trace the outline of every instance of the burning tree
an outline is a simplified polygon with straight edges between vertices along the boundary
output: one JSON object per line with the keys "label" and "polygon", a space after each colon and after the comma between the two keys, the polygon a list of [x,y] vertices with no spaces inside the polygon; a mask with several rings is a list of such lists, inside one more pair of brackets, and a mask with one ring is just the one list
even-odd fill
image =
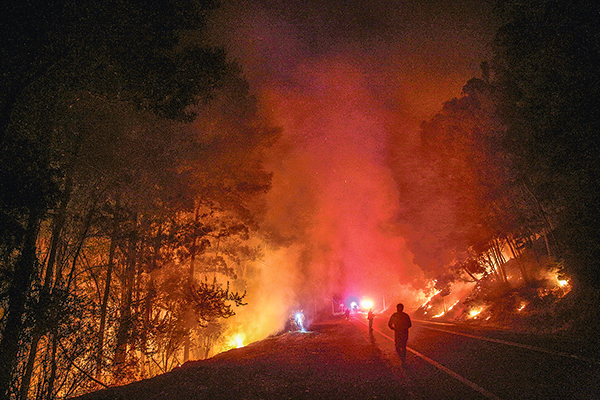
{"label": "burning tree", "polygon": [[[416,261],[433,277],[457,278],[450,268],[469,256],[489,273],[477,286],[491,285],[500,299],[517,298],[514,291],[522,287],[535,288],[533,298],[540,300],[540,293],[563,293],[559,284],[548,278],[557,267],[578,284],[579,305],[590,319],[597,320],[597,290],[600,280],[598,265],[600,247],[597,240],[599,204],[597,186],[600,174],[598,141],[594,140],[599,125],[597,101],[600,78],[596,64],[599,58],[597,37],[591,33],[598,22],[597,6],[579,1],[506,1],[496,9],[503,23],[495,38],[493,60],[482,64],[482,78],[471,79],[464,87],[462,96],[445,103],[440,113],[422,125],[420,147],[422,158],[416,167],[423,179],[413,188],[405,183],[400,172],[397,177],[407,201],[403,223],[418,227],[409,235]],[[527,311],[520,301],[507,301],[505,308],[515,312]],[[582,324],[581,329],[590,329],[588,324]]]}
{"label": "burning tree", "polygon": [[598,162],[598,142],[593,139],[599,130],[600,122],[597,104],[600,76],[597,68],[592,67],[599,60],[598,39],[592,32],[599,20],[597,6],[583,1],[536,1],[526,2],[508,1],[497,10],[504,23],[496,35],[493,64],[494,84],[500,89],[499,114],[508,128],[503,150],[511,156],[515,183],[524,188],[540,214],[545,216],[544,233],[552,234],[553,257],[564,259],[566,268],[583,284],[597,289],[600,285],[598,270],[600,247],[597,240],[599,192],[590,189],[598,184],[600,177],[600,166]]}
{"label": "burning tree", "polygon": [[[163,268],[186,269],[176,255],[185,244],[177,242],[182,216],[192,214],[197,203],[214,204],[237,215],[237,225],[249,225],[253,217],[246,207],[251,198],[267,190],[271,177],[261,169],[258,154],[278,133],[257,121],[256,111],[237,67],[227,61],[224,50],[201,45],[206,14],[214,5],[209,1],[194,2],[167,0],[150,4],[127,1],[66,3],[57,1],[3,5],[0,116],[0,301],[2,311],[0,347],[0,393],[25,399],[32,390],[47,399],[79,392],[83,387],[106,384],[111,372],[118,375],[123,366],[143,364],[152,323],[164,317],[161,329],[176,329],[164,321],[176,321],[175,312],[160,312],[155,306],[167,288],[151,276]],[[231,118],[218,115],[229,100]],[[243,141],[244,155],[233,156]],[[217,131],[201,130],[205,126],[218,127]],[[214,122],[227,119],[227,125]]]}

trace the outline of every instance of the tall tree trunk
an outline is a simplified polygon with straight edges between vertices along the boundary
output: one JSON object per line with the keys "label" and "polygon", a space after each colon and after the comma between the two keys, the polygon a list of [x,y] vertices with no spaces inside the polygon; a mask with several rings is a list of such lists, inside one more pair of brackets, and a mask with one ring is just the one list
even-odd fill
{"label": "tall tree trunk", "polygon": [[6,313],[6,321],[0,345],[0,398],[8,398],[13,371],[16,365],[19,349],[19,343],[22,338],[24,329],[23,319],[27,298],[31,285],[36,266],[36,241],[40,226],[41,212],[33,210],[29,213],[22,249],[15,266],[15,270],[7,292],[8,305]]}
{"label": "tall tree trunk", "polygon": [[521,259],[521,255],[517,253],[516,247],[513,242],[514,241],[509,238],[508,237],[507,242],[507,243],[516,262],[521,273],[523,279],[525,283],[529,283],[529,277],[526,268]]}
{"label": "tall tree trunk", "polygon": [[54,384],[56,379],[57,371],[57,366],[56,357],[58,342],[58,336],[56,332],[52,333],[51,350],[51,361],[50,359],[51,366],[50,375],[48,379],[48,382],[46,396],[46,400],[52,400],[53,398]]}
{"label": "tall tree trunk", "polygon": [[116,347],[113,365],[117,380],[122,378],[128,354],[127,350],[131,328],[132,318],[131,308],[132,304],[132,299],[137,252],[137,218],[134,218],[134,228],[129,237],[126,267],[123,278],[121,296],[121,302],[119,324],[116,337]]}
{"label": "tall tree trunk", "polygon": [[[199,206],[197,206],[195,210],[194,225],[193,233],[192,244],[190,248],[190,263],[188,273],[188,277],[189,285],[192,286],[194,285],[195,268],[195,259],[197,251],[197,232],[196,228],[199,217]],[[189,361],[189,357],[191,344],[190,332],[188,331],[185,337],[184,344],[183,362]]]}
{"label": "tall tree trunk", "polygon": [[[68,177],[65,184],[65,190],[63,191],[56,215],[52,222],[52,229],[50,245],[44,281],[42,288],[38,305],[40,309],[38,310],[40,315],[46,315],[46,308],[51,300],[51,294],[54,281],[54,273],[57,257],[58,249],[60,245],[61,237],[66,219],[67,211],[67,206],[69,202],[72,189],[72,180]],[[48,329],[48,326],[43,326],[47,321],[43,318],[37,318],[35,321],[34,332],[29,352],[28,359],[21,383],[20,394],[20,399],[26,400],[35,362],[39,341]]]}
{"label": "tall tree trunk", "polygon": [[547,214],[543,208],[541,204],[533,192],[528,185],[529,180],[527,177],[527,182],[522,182],[523,186],[528,194],[530,195],[534,202],[538,210],[540,216],[543,220],[547,228],[547,232],[543,232],[545,242],[548,256],[550,257],[552,256],[550,247],[547,236],[549,232],[553,239],[555,245],[557,244],[556,239],[554,236],[554,228],[551,223],[547,216]]}
{"label": "tall tree trunk", "polygon": [[38,346],[40,340],[43,335],[39,327],[34,330],[31,342],[27,362],[25,367],[25,371],[22,378],[19,393],[18,399],[23,400],[27,400],[28,396],[29,388],[37,354],[37,350]]}
{"label": "tall tree trunk", "polygon": [[505,260],[503,256],[497,240],[493,239],[491,248],[492,252],[492,256],[496,261],[497,267],[500,274],[504,283],[508,285],[508,281],[505,268],[504,267]]}
{"label": "tall tree trunk", "polygon": [[47,265],[46,268],[43,289],[49,293],[52,287],[57,256],[58,249],[60,245],[61,236],[66,219],[67,211],[67,206],[70,199],[72,188],[72,179],[66,178],[65,189],[62,194],[56,217],[52,220],[52,234]]}
{"label": "tall tree trunk", "polygon": [[102,362],[104,355],[104,335],[106,323],[106,316],[112,280],[112,275],[114,267],[114,261],[116,248],[117,244],[119,227],[119,201],[117,200],[115,205],[115,209],[113,217],[113,226],[111,234],[111,239],[107,267],[107,272],[100,313],[100,324],[98,334],[98,339],[96,365],[96,376],[99,380],[102,370]]}
{"label": "tall tree trunk", "polygon": [[498,240],[492,240],[492,252],[493,256],[496,261],[498,270],[502,278],[502,280],[505,285],[509,285],[505,267],[504,268],[505,259],[500,248]]}
{"label": "tall tree trunk", "polygon": [[[148,338],[148,333],[150,329],[151,319],[154,300],[156,293],[156,288],[155,290],[153,275],[149,274],[149,279],[147,284],[144,313],[144,328],[142,333],[141,344],[141,363],[144,367],[148,361],[146,359],[147,344]],[[150,370],[148,367],[148,373]],[[145,369],[144,372],[145,375]]]}
{"label": "tall tree trunk", "polygon": [[498,282],[499,282],[503,281],[498,270],[494,262],[491,257],[488,249],[488,251],[484,251],[483,254],[488,263],[492,269],[492,271]]}
{"label": "tall tree trunk", "polygon": [[[95,201],[86,216],[81,235],[79,237],[76,248],[74,252],[70,270],[68,274],[67,280],[65,285],[68,290],[73,283],[73,279],[75,278],[75,273],[78,259],[82,249],[87,237],[88,232],[92,224],[92,221],[96,211],[96,205],[97,201]],[[75,295],[76,293],[77,286],[75,283]]]}
{"label": "tall tree trunk", "polygon": [[143,313],[144,317],[143,324],[143,331],[141,334],[141,358],[140,363],[144,369],[147,362],[146,357],[148,334],[150,328],[153,304],[156,293],[156,290],[154,284],[153,271],[158,268],[158,261],[160,249],[162,242],[163,225],[162,224],[158,226],[156,237],[154,243],[151,271],[149,271],[149,278],[146,287],[146,296],[144,300],[144,306]]}

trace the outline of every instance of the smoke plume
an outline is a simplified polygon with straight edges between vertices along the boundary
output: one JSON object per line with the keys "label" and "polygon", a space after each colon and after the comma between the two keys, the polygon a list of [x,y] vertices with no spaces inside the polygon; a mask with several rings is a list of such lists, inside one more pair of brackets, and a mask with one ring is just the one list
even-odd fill
{"label": "smoke plume", "polygon": [[[403,193],[395,178],[401,173],[403,184],[418,184],[418,168],[407,168],[416,162],[413,156],[420,122],[436,113],[443,102],[458,95],[468,79],[478,74],[479,63],[484,60],[491,28],[481,16],[489,12],[491,6],[485,2],[465,2],[449,7],[443,2],[399,2],[386,1],[365,5],[340,0],[326,3],[311,1],[292,2],[263,0],[255,2],[234,1],[226,4],[215,17],[212,29],[218,40],[241,65],[254,93],[258,98],[263,116],[284,131],[281,139],[270,151],[264,165],[273,173],[273,186],[267,197],[267,211],[261,226],[267,240],[265,261],[257,266],[261,273],[249,293],[249,306],[239,311],[238,322],[256,338],[280,329],[291,311],[298,309],[313,311],[331,304],[334,298],[370,297],[378,310],[402,300],[409,310],[418,307],[431,289],[426,276],[407,245],[413,239],[410,226],[398,227],[396,215],[403,211]],[[388,155],[391,147],[401,163],[390,164]]]}

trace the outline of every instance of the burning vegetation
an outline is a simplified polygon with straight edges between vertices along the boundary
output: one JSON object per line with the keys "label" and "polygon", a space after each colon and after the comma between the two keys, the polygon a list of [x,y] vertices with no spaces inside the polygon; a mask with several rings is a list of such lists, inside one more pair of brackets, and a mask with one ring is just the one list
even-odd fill
{"label": "burning vegetation", "polygon": [[498,279],[496,274],[486,271],[474,282],[457,281],[449,284],[445,291],[437,290],[416,310],[415,317],[484,325],[501,328],[543,332],[559,332],[571,329],[577,318],[568,312],[573,307],[572,300],[569,296],[573,288],[571,281],[558,266],[527,264],[529,279],[526,281],[515,277],[509,272],[507,282]]}
{"label": "burning vegetation", "polygon": [[[597,334],[600,275],[598,142],[600,70],[598,64],[597,10],[588,11],[586,2],[559,0],[550,2],[506,1],[497,10],[505,24],[497,33],[491,59],[481,64],[480,78],[466,79],[461,96],[438,105],[457,89],[447,56],[432,52],[416,64],[414,50],[424,45],[406,39],[433,36],[429,21],[412,22],[413,32],[403,31],[409,19],[397,25],[398,40],[388,37],[392,12],[373,6],[374,15],[364,18],[364,9],[344,6],[332,13],[329,40],[284,30],[312,15],[307,8],[282,21],[288,11],[241,12],[242,18],[225,13],[224,36],[237,34],[238,66],[223,47],[214,47],[206,29],[213,1],[168,0],[155,2],[86,0],[79,2],[22,2],[6,9],[1,30],[0,143],[0,397],[54,399],[162,374],[191,359],[202,359],[285,330],[301,331],[321,315],[340,312],[340,304],[355,293],[367,293],[373,303],[345,307],[386,309],[394,298],[417,304],[414,316],[522,329]],[[391,43],[362,42],[371,28]],[[432,73],[426,64],[435,58],[444,68]],[[425,109],[421,93],[433,94]],[[242,2],[248,7],[260,7],[263,2]],[[306,4],[290,1],[291,11]],[[351,24],[359,34],[348,36]]]}

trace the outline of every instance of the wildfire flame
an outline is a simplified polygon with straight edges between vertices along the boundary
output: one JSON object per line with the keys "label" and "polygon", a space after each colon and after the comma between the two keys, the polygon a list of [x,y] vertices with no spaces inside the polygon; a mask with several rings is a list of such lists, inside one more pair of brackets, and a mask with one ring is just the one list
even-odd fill
{"label": "wildfire flame", "polygon": [[232,342],[232,345],[237,348],[245,347],[244,346],[244,339],[242,334],[237,334],[234,338]]}
{"label": "wildfire flame", "polygon": [[568,285],[569,283],[570,282],[566,279],[558,279],[557,281],[559,285],[559,286],[563,287]]}
{"label": "wildfire flame", "polygon": [[562,298],[571,291],[571,284],[570,279],[563,274],[556,271],[552,271],[551,278],[556,286],[555,289],[551,290],[557,297]]}
{"label": "wildfire flame", "polygon": [[474,318],[475,317],[481,313],[482,309],[483,308],[473,308],[475,309],[471,309],[469,312],[470,317]]}
{"label": "wildfire flame", "polygon": [[442,311],[438,314],[433,316],[432,318],[438,318],[444,315],[448,312],[452,310],[460,301],[461,300],[458,300],[450,306],[447,310]]}
{"label": "wildfire flame", "polygon": [[434,296],[441,292],[441,290],[438,290],[433,292],[422,305],[422,307],[425,307],[429,305],[429,307],[428,308],[432,306],[428,304]]}

